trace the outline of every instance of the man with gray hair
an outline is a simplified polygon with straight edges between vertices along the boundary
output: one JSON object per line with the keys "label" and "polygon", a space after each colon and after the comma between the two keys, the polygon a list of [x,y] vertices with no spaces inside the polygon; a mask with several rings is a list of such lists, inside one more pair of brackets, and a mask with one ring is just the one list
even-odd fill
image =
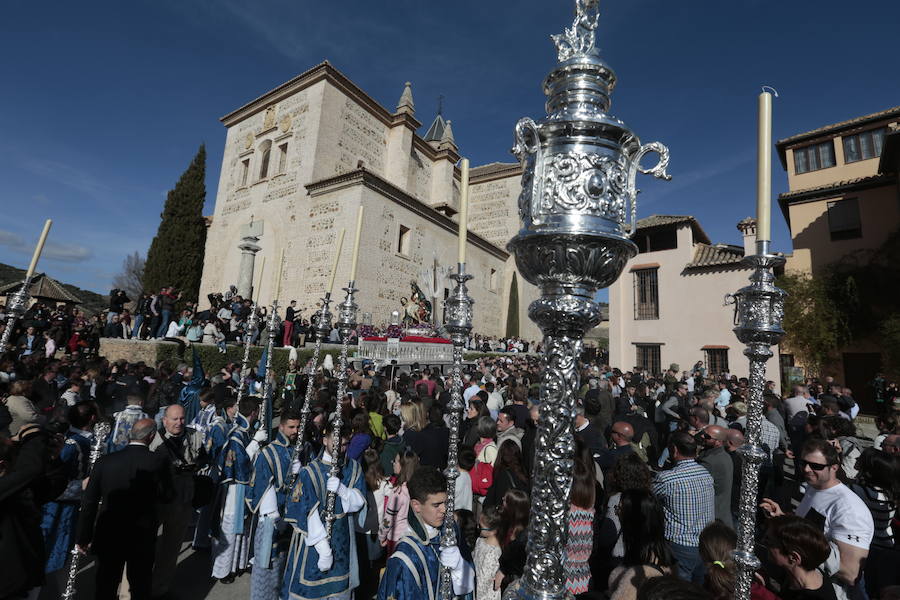
{"label": "man with gray hair", "polygon": [[150,451],[148,446],[156,435],[156,425],[151,418],[138,419],[129,430],[129,444],[120,451],[101,457],[94,466],[84,493],[76,537],[76,547],[81,553],[92,552],[97,556],[96,590],[93,597],[99,600],[114,600],[125,568],[132,600],[145,600],[151,597],[151,578],[160,504],[170,501],[173,496],[173,489],[170,464],[165,456]]}
{"label": "man with gray hair", "polygon": [[[155,563],[153,574],[153,597],[163,596],[167,594],[175,573],[182,542],[194,514],[195,475],[209,463],[203,434],[192,427],[185,425],[185,408],[179,404],[173,404],[165,408],[162,420],[163,427],[150,445],[151,451],[166,456],[172,466],[175,495],[171,502],[161,507],[162,534],[157,541]],[[198,488],[209,497],[213,482],[209,480],[209,489]]]}

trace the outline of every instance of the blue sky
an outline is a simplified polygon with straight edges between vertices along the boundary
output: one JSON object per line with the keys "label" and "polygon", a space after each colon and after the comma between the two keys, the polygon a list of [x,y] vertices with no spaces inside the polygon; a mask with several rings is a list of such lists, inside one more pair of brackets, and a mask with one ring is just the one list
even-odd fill
{"label": "blue sky", "polygon": [[[153,0],[44,3],[14,0],[3,3],[0,24],[0,192],[4,218],[0,226],[0,262],[25,267],[45,217],[56,220],[40,268],[61,279],[105,294],[126,253],[148,249],[166,194],[204,141],[209,152],[206,213],[213,210],[225,132],[217,118],[326,58],[385,106],[393,108],[406,80],[412,81],[418,119],[429,125],[441,94],[461,152],[475,164],[511,160],[512,127],[520,117],[544,115],[540,84],[556,58],[549,37],[570,23],[572,0],[347,1],[273,0]],[[900,20],[900,2],[894,0],[846,2],[604,0],[597,44],[619,77],[611,112],[626,121],[644,141],[659,140],[671,147],[671,183],[642,179],[639,213],[695,214],[713,241],[740,243],[735,223],[754,211],[756,96],[762,83],[776,87],[782,97],[775,101],[775,139],[900,104],[895,29]],[[775,248],[790,252],[789,234],[777,210],[774,219]],[[786,189],[784,172],[774,164],[775,194]]]}

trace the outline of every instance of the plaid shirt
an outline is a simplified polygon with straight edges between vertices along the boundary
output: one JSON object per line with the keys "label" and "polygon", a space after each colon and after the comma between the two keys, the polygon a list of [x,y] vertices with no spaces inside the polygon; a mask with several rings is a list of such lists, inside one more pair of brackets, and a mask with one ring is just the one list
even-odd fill
{"label": "plaid shirt", "polygon": [[671,470],[656,473],[653,491],[663,506],[665,518],[665,536],[670,542],[686,546],[698,547],[700,534],[704,527],[715,519],[714,504],[714,482],[710,473],[693,459],[679,461]]}

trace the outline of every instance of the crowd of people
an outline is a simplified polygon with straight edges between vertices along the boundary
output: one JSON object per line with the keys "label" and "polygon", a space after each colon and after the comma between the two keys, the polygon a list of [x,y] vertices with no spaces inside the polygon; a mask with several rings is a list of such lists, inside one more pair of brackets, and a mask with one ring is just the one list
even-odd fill
{"label": "crowd of people", "polygon": [[[252,598],[436,599],[441,569],[449,569],[455,595],[494,600],[524,576],[540,404],[540,357],[522,352],[484,357],[466,365],[461,382],[464,405],[454,493],[455,545],[440,545],[446,508],[449,444],[448,409],[453,383],[440,366],[414,365],[409,369],[377,368],[367,361],[347,372],[347,395],[338,399],[338,369],[328,356],[321,365],[292,365],[274,378],[271,395],[264,400],[253,368],[242,374],[235,364],[209,373],[194,352],[192,363],[151,365],[109,361],[93,352],[59,346],[52,352],[34,342],[52,330],[76,330],[73,312],[54,320],[55,312],[39,306],[22,318],[16,344],[0,361],[0,563],[0,598],[35,597],[41,586],[64,587],[72,550],[92,557],[93,581],[94,598],[113,598],[126,587],[132,598],[178,597],[177,557],[186,539],[198,553],[209,552],[207,575],[224,585],[249,576]],[[736,574],[735,551],[748,394],[747,379],[708,373],[701,362],[686,372],[673,365],[661,375],[634,368],[627,372],[584,358],[574,424],[576,444],[564,560],[567,591],[580,598],[731,598]],[[770,382],[764,395],[757,548],[762,564],[753,585],[754,598],[895,599],[900,589],[897,500],[900,495],[900,403],[885,382],[874,440],[855,431],[859,408],[848,388],[824,377],[780,394]],[[110,434],[102,440],[94,436],[97,423],[109,424]],[[340,411],[345,425],[335,432],[330,416]]]}

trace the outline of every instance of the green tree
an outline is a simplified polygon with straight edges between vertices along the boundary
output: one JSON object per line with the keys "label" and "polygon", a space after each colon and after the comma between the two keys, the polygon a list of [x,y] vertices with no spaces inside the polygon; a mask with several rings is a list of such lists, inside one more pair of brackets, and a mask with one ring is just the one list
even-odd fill
{"label": "green tree", "polygon": [[513,273],[510,289],[508,311],[506,325],[506,337],[519,337],[519,300],[516,273]]}
{"label": "green tree", "polygon": [[196,155],[173,189],[168,192],[157,233],[152,242],[147,255],[143,278],[144,290],[156,292],[163,286],[172,286],[181,291],[185,300],[197,300],[202,272],[206,237],[206,227],[202,213],[206,194],[205,185],[206,145],[201,145]]}
{"label": "green tree", "polygon": [[777,285],[787,292],[783,325],[786,334],[784,342],[789,349],[800,356],[808,368],[817,373],[838,356],[839,349],[849,341],[850,337],[845,316],[833,298],[828,287],[829,278],[790,273],[779,277]]}

